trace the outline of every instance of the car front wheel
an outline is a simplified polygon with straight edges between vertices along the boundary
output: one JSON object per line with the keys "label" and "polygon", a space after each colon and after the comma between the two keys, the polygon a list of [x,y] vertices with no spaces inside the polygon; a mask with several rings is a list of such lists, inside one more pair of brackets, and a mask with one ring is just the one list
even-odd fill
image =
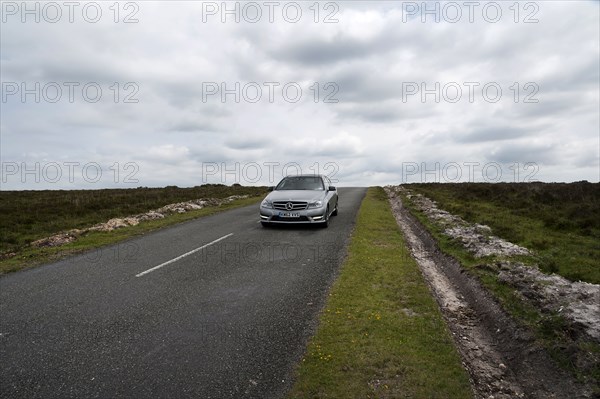
{"label": "car front wheel", "polygon": [[326,210],[324,217],[324,221],[321,226],[321,227],[326,228],[329,226],[329,207],[327,207]]}

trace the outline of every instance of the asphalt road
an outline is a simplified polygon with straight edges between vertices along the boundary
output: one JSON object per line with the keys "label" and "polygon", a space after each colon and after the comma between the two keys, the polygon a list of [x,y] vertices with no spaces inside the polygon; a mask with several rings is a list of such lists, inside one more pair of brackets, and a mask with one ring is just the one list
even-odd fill
{"label": "asphalt road", "polygon": [[279,398],[288,390],[294,365],[300,360],[307,340],[316,327],[316,318],[345,253],[347,241],[366,188],[340,188],[339,216],[333,218],[328,229],[296,227],[264,229],[258,222],[257,206],[244,207],[182,224],[83,255],[0,278],[0,396],[13,398],[122,397]]}

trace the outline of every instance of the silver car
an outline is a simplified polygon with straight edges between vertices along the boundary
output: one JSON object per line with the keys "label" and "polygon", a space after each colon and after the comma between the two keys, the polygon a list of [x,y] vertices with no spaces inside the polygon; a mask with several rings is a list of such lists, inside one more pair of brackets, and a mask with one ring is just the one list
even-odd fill
{"label": "silver car", "polygon": [[323,175],[300,175],[298,176],[288,176],[282,179],[277,186],[269,188],[271,191],[262,202],[260,206],[260,220],[263,226],[268,226],[272,224],[319,224],[326,228],[329,224],[330,217],[338,214],[338,196],[337,189],[331,183],[330,179]]}

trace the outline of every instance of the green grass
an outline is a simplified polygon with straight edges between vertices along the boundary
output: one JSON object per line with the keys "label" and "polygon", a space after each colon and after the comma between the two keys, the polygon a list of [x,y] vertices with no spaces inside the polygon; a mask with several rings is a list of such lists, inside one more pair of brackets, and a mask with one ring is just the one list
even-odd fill
{"label": "green grass", "polygon": [[556,273],[573,281],[578,280],[600,284],[600,190],[600,183],[573,183],[508,183],[412,184],[408,187],[415,193],[420,193],[436,201],[442,209],[458,215],[468,221],[489,225],[493,230],[493,234],[534,251],[536,256],[530,260],[537,264],[543,272]]}
{"label": "green grass", "polygon": [[472,394],[468,378],[437,305],[408,249],[389,207],[385,193],[381,188],[370,188],[359,211],[356,227],[349,246],[349,253],[331,290],[316,333],[309,343],[305,355],[297,369],[296,382],[287,398],[470,398]]}
{"label": "green grass", "polygon": [[0,254],[22,250],[31,242],[65,230],[88,227],[118,217],[122,217],[142,213],[168,204],[201,198],[223,198],[233,195],[245,195],[256,196],[266,193],[266,187],[251,187],[208,184],[190,188],[180,188],[173,186],[162,188],[111,189],[95,190],[54,190],[32,191],[0,191]]}
{"label": "green grass", "polygon": [[[574,220],[571,231],[555,230],[538,222],[541,213],[547,215],[554,213],[559,219],[572,204],[563,206],[559,200],[551,202],[557,209],[553,212],[549,204],[539,204],[537,210],[528,214],[521,209],[528,200],[519,197],[530,197],[532,188],[522,184],[479,184],[413,184],[406,186],[414,193],[420,193],[438,202],[438,207],[461,216],[467,221],[490,225],[493,234],[524,246],[536,239],[556,240],[554,246],[546,251],[536,250],[536,255],[515,257],[511,260],[537,265],[539,261],[550,261],[557,266],[556,272],[562,270],[564,276],[582,275],[592,282],[596,282],[597,265],[592,256],[598,249],[598,244],[593,244],[585,240],[579,241],[573,237],[581,235],[575,226],[578,222]],[[417,210],[412,201],[404,196],[403,203],[411,212],[434,236],[442,251],[458,260],[467,272],[477,277],[487,289],[495,295],[504,309],[520,324],[527,327],[535,334],[537,343],[547,351],[561,367],[569,371],[578,379],[600,381],[600,363],[579,365],[576,354],[589,353],[588,359],[599,359],[600,345],[582,339],[573,341],[571,332],[561,314],[543,313],[517,295],[514,289],[498,280],[497,270],[489,266],[500,259],[494,256],[478,260],[460,244],[443,233],[443,229],[429,220],[424,214]],[[570,255],[581,263],[570,264],[563,259],[569,256],[567,250],[573,247],[579,248],[577,252]],[[511,206],[507,201],[513,196],[522,201]],[[543,192],[551,191],[554,185],[534,184],[543,186]],[[592,235],[596,234],[598,226],[590,223]],[[584,195],[578,200],[584,202],[588,196]],[[583,271],[577,267],[584,264]],[[578,201],[573,196],[570,201]],[[598,190],[595,186],[590,191]],[[561,256],[554,257],[559,252]]]}
{"label": "green grass", "polygon": [[[96,231],[87,233],[70,243],[55,247],[45,247],[39,248],[24,245],[16,250],[16,255],[11,257],[0,260],[0,275],[35,266],[52,261],[56,261],[75,254],[109,245],[165,227],[179,223],[231,209],[257,203],[262,199],[262,195],[236,200],[220,206],[208,207],[179,214],[171,214],[162,219],[145,221],[135,226],[130,226],[107,232]],[[225,197],[229,195],[221,195]]]}

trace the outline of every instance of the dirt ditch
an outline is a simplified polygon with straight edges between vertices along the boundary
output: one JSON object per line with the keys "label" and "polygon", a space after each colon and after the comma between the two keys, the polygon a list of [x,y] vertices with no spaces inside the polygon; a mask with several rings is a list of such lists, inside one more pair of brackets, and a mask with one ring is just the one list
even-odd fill
{"label": "dirt ditch", "polygon": [[[427,282],[441,309],[471,379],[475,397],[481,399],[538,398],[542,399],[555,398],[594,398],[591,387],[578,382],[567,372],[557,367],[547,353],[535,343],[531,332],[520,326],[504,311],[492,295],[473,277],[466,273],[458,262],[440,251],[434,238],[403,206],[397,187],[386,187],[393,213],[406,238],[412,254],[418,263]],[[513,251],[519,255],[526,249],[489,237],[489,231],[483,226],[472,228],[446,212],[438,217],[455,222],[448,225],[462,227],[462,231],[455,231],[456,238],[462,241],[466,248],[473,247],[473,253],[477,254],[473,242],[481,242],[481,247],[494,248],[500,251]],[[470,237],[463,240],[465,233]],[[478,234],[484,236],[474,238]]]}
{"label": "dirt ditch", "polygon": [[405,187],[396,187],[395,190],[402,193],[435,224],[444,230],[444,234],[461,243],[463,247],[477,258],[483,258],[493,255],[504,260],[494,261],[483,259],[484,267],[497,273],[499,281],[511,287],[520,298],[546,314],[560,314],[565,320],[570,333],[576,337],[600,344],[600,285],[583,282],[574,282],[556,274],[544,274],[536,265],[526,265],[510,258],[514,256],[532,254],[528,249],[514,244],[493,235],[491,229],[487,226],[468,222],[459,217],[438,208],[435,202],[420,194],[412,195]]}

